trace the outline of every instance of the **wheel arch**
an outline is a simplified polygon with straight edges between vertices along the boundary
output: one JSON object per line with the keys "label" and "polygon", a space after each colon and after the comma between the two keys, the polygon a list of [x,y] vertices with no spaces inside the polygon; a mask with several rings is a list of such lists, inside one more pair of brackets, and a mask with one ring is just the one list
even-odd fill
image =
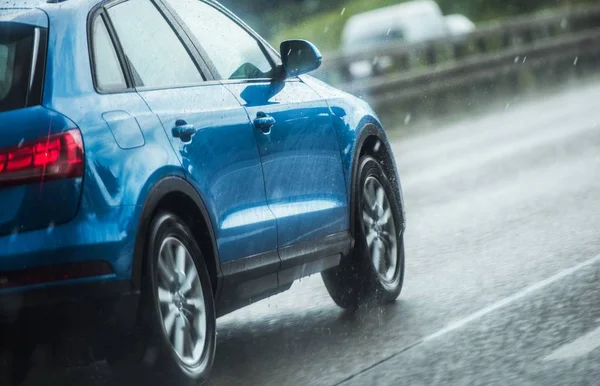
{"label": "wheel arch", "polygon": [[402,231],[406,226],[406,220],[403,196],[401,186],[400,180],[392,150],[384,130],[379,126],[369,122],[364,124],[356,141],[351,169],[350,204],[350,229],[353,236],[355,235],[356,217],[355,205],[357,200],[358,178],[358,170],[360,159],[365,155],[371,155],[381,164],[393,187],[397,199],[400,204],[402,221]]}
{"label": "wheel arch", "polygon": [[214,229],[207,208],[200,196],[190,183],[178,176],[169,176],[160,180],[151,188],[144,202],[137,230],[132,267],[132,281],[135,288],[141,291],[144,272],[144,258],[147,237],[152,220],[157,213],[162,210],[168,211],[182,218],[191,229],[194,237],[199,244],[208,268],[214,295],[217,296],[221,288],[221,282],[222,276]]}

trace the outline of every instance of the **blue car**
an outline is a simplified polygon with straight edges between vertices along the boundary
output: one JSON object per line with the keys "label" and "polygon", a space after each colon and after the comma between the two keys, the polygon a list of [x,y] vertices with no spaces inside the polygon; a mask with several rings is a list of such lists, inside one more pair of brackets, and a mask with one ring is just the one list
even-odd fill
{"label": "blue car", "polygon": [[80,337],[76,342],[92,349],[94,360],[105,356],[117,376],[136,385],[193,385],[207,380],[215,354],[217,317],[290,288],[295,280],[320,272],[335,303],[348,310],[369,302],[389,303],[398,297],[403,283],[405,214],[402,194],[393,155],[380,120],[366,103],[306,75],[320,66],[322,58],[316,47],[304,40],[285,40],[278,52],[234,15],[213,0],[64,0],[0,2],[0,287],[1,345],[11,353],[12,363],[7,379],[15,385],[26,375],[32,349],[42,343],[61,346],[71,335]]}

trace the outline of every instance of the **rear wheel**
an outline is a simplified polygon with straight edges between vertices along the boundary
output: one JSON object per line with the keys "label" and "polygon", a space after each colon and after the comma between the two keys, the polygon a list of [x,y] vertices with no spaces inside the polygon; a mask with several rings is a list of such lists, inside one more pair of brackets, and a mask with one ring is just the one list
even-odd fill
{"label": "rear wheel", "polygon": [[377,160],[370,156],[360,158],[357,176],[358,179],[354,211],[355,215],[355,246],[351,256],[339,266],[322,273],[325,285],[334,301],[343,308],[354,308],[371,300],[383,303],[394,301],[399,295],[402,289],[404,272],[404,247],[402,231],[402,213],[399,201],[386,174]]}
{"label": "rear wheel", "polygon": [[172,214],[162,213],[154,218],[146,247],[145,274],[139,318],[136,330],[127,346],[121,349],[109,351],[109,362],[117,375],[126,384],[143,384],[164,386],[165,384],[192,385],[200,384],[207,380],[214,360],[216,333],[216,321],[212,291],[207,269],[201,252],[188,227],[178,218]]}

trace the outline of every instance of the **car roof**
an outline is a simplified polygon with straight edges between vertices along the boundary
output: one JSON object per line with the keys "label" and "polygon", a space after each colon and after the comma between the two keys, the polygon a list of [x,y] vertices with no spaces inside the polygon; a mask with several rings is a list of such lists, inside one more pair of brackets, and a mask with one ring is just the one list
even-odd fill
{"label": "car roof", "polygon": [[[42,9],[48,13],[59,13],[68,9],[75,10],[80,9],[89,10],[99,3],[103,2],[103,0],[0,0],[0,9],[18,9],[37,8]],[[202,0],[215,5],[222,6],[217,0]]]}
{"label": "car roof", "polygon": [[0,0],[0,8],[33,8],[37,6],[41,1],[39,0],[26,0],[16,1]]}
{"label": "car roof", "polygon": [[80,10],[88,11],[103,0],[0,0],[0,9],[40,9],[46,12],[50,16],[61,14],[66,14],[75,11]]}
{"label": "car roof", "polygon": [[88,3],[93,4],[98,3],[102,0],[18,0],[20,1],[12,0],[0,0],[0,8],[37,8],[44,7],[47,5],[67,4],[71,4],[76,3],[76,5],[81,5],[81,3]]}

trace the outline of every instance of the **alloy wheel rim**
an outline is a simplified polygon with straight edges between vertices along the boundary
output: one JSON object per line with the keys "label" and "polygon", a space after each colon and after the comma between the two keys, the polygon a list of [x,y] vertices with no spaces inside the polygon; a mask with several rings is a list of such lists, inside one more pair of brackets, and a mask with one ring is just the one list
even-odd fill
{"label": "alloy wheel rim", "polygon": [[380,280],[385,283],[391,283],[394,281],[398,267],[398,262],[396,228],[392,211],[389,199],[382,185],[376,177],[370,176],[365,181],[363,188],[363,193],[361,213],[363,227],[372,263],[377,273]]}
{"label": "alloy wheel rim", "polygon": [[204,295],[197,268],[191,255],[185,245],[178,239],[174,237],[168,237],[163,242],[159,251],[157,276],[156,297],[164,333],[173,350],[183,363],[191,367],[197,365],[204,352],[207,335],[207,318],[204,299]]}

